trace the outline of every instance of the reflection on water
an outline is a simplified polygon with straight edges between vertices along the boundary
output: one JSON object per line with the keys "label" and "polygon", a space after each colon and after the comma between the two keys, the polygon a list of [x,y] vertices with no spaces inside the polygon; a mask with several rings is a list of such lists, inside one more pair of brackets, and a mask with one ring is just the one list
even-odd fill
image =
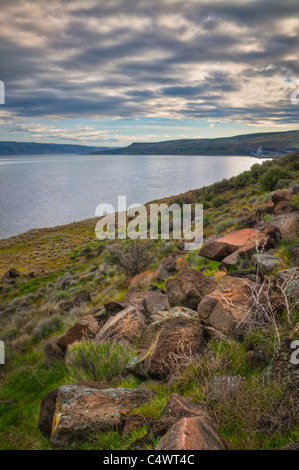
{"label": "reflection on water", "polygon": [[209,185],[224,178],[228,178],[249,169],[254,163],[263,161],[249,157],[207,156],[145,156],[113,155],[93,156],[71,155],[42,155],[28,156],[0,157],[0,238],[6,238],[34,228],[48,227],[94,217],[95,208],[102,203],[109,203],[117,207],[117,195],[126,195],[128,205],[135,203],[143,203]]}

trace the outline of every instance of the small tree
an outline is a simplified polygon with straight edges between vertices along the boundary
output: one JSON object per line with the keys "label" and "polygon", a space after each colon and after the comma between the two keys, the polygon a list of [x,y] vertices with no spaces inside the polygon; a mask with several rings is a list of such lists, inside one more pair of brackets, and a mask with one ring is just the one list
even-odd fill
{"label": "small tree", "polygon": [[118,246],[114,247],[109,251],[108,256],[108,261],[113,264],[116,264],[122,272],[128,276],[133,277],[138,274],[144,271],[153,263],[155,259],[155,255],[152,251],[152,243],[142,241],[138,239],[136,240],[131,240],[122,246]]}

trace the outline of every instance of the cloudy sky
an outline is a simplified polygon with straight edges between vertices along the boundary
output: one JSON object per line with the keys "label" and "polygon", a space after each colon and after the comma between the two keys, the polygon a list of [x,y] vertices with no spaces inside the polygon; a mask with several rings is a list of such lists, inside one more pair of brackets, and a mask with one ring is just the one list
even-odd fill
{"label": "cloudy sky", "polygon": [[0,0],[0,78],[5,84],[6,104],[0,106],[0,140],[70,143],[111,146],[127,145],[134,141],[157,141],[181,138],[215,137],[273,130],[289,130],[298,128],[299,105],[291,104],[292,83],[299,79],[299,0],[56,0]]}

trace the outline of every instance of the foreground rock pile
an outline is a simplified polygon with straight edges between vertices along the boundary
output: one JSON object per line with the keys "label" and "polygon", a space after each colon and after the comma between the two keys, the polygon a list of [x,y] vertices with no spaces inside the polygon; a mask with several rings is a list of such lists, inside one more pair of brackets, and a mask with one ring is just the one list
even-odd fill
{"label": "foreground rock pile", "polygon": [[[178,273],[173,257],[164,264],[162,270],[166,283],[166,291],[131,288],[123,301],[110,302],[91,310],[64,334],[49,341],[44,348],[49,357],[65,357],[72,345],[88,340],[97,344],[112,343],[137,347],[137,351],[127,365],[128,372],[145,380],[167,380],[187,357],[197,357],[205,352],[206,345],[211,338],[241,338],[243,333],[238,327],[254,307],[252,293],[264,276],[276,271],[273,290],[273,295],[276,300],[275,285],[288,281],[288,299],[299,299],[299,281],[298,246],[293,246],[289,256],[294,268],[284,270],[283,261],[272,251],[284,237],[294,237],[299,231],[299,211],[290,203],[291,197],[287,191],[279,191],[272,196],[272,203],[258,212],[241,227],[225,236],[207,243],[199,252],[200,256],[221,262],[222,269],[227,271],[219,282],[194,269],[184,269]],[[139,406],[152,400],[153,396],[144,386],[134,389],[111,388],[109,384],[89,383],[62,386],[48,394],[42,401],[39,426],[43,434],[51,439],[52,445],[58,449],[65,449],[89,439],[96,432],[104,432],[110,429],[117,429],[123,435],[144,424],[148,426],[148,434],[134,445],[142,449],[154,437],[161,437],[156,450],[215,450],[227,447],[216,431],[215,425],[204,406],[174,394],[158,421],[135,414],[134,410]],[[267,373],[269,378],[279,373],[281,361],[287,354],[277,352],[273,359],[261,345],[248,350],[245,361],[253,366],[268,366]],[[287,367],[293,388],[298,376],[298,366]],[[5,276],[10,282],[14,272]],[[265,215],[271,216],[265,223]],[[277,314],[281,313],[277,302]]]}

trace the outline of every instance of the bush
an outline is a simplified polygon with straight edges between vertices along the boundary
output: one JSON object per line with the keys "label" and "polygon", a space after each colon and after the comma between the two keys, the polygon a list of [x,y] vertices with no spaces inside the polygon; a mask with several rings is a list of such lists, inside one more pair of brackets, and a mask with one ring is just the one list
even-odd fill
{"label": "bush", "polygon": [[61,317],[58,315],[54,315],[47,318],[40,320],[33,331],[33,339],[35,342],[48,337],[52,335],[62,329],[63,325],[63,321]]}
{"label": "bush", "polygon": [[292,179],[292,174],[290,170],[287,170],[277,166],[276,166],[269,168],[265,174],[263,174],[260,180],[260,186],[262,191],[271,191],[275,190],[278,182],[280,180]]}
{"label": "bush", "polygon": [[217,196],[213,198],[211,202],[212,202],[212,206],[215,208],[217,208],[221,206],[225,203],[225,200],[222,198],[218,196]]}
{"label": "bush", "polygon": [[155,258],[154,254],[150,251],[152,248],[152,244],[139,241],[141,240],[134,240],[127,243],[124,247],[118,246],[111,248],[107,254],[107,258],[110,263],[117,265],[122,272],[128,276],[133,277],[138,274],[144,271],[154,262]]}
{"label": "bush", "polygon": [[126,373],[126,365],[133,353],[133,351],[120,345],[107,343],[99,345],[94,343],[83,342],[71,348],[67,356],[67,362],[70,373],[74,381],[103,381],[108,382],[118,377],[124,376]]}

